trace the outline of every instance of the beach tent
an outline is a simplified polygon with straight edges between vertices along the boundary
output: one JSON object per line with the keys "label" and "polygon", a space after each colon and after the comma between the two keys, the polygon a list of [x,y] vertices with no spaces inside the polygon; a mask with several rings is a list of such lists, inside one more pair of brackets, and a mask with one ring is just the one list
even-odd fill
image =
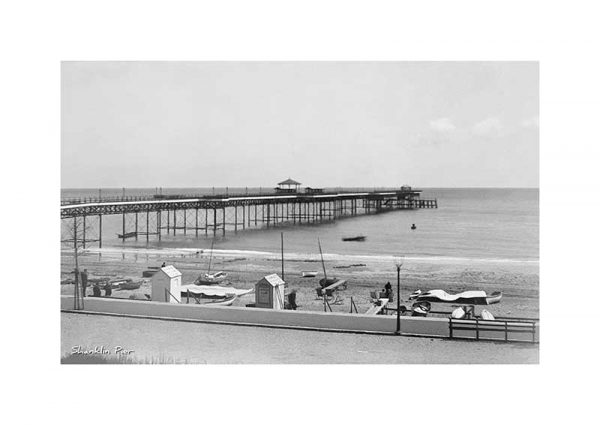
{"label": "beach tent", "polygon": [[182,274],[174,266],[170,265],[161,268],[152,278],[152,286],[151,297],[152,301],[156,301],[176,303],[181,302],[181,279]]}
{"label": "beach tent", "polygon": [[276,274],[272,274],[264,277],[255,284],[255,303],[257,308],[284,309],[284,288],[285,282]]}

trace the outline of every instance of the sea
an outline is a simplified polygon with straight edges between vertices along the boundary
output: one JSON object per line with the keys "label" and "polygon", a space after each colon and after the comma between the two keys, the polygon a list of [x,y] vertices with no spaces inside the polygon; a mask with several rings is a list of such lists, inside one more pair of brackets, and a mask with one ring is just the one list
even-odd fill
{"label": "sea", "polygon": [[[176,237],[164,233],[160,243],[154,235],[146,242],[145,236],[123,242],[116,234],[122,232],[122,215],[103,216],[103,248],[192,249],[211,249],[235,252],[240,255],[254,253],[278,253],[281,248],[281,235],[283,231],[285,252],[300,255],[319,255],[318,240],[327,255],[381,258],[400,258],[404,261],[506,264],[539,264],[539,189],[523,188],[424,188],[421,199],[438,199],[438,209],[398,210],[379,214],[351,217],[321,224],[283,225],[267,228],[257,228],[253,225],[237,232],[228,231],[224,237],[219,236],[213,240],[212,235],[205,237],[201,230],[198,238],[193,230],[184,235],[180,229]],[[125,196],[130,197],[152,195],[157,193],[203,195],[214,193],[230,193],[258,192],[260,188],[192,188],[128,189],[62,189],[61,198],[103,198]],[[88,236],[94,239],[98,231],[97,220],[90,219]],[[343,242],[342,237],[366,236],[365,242]],[[68,228],[63,219],[63,240]],[[139,224],[145,223],[145,215],[140,215]],[[192,225],[195,219],[190,215],[187,222]],[[63,251],[70,248],[63,243]],[[92,242],[88,247],[98,246]],[[417,229],[410,229],[413,223]]]}

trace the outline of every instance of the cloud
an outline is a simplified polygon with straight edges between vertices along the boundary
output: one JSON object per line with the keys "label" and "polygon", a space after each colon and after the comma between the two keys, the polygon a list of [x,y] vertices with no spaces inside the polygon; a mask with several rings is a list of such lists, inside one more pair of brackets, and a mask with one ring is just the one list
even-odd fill
{"label": "cloud", "polygon": [[430,129],[436,132],[441,133],[447,133],[456,130],[456,127],[450,118],[443,117],[445,118],[440,118],[429,122]]}
{"label": "cloud", "polygon": [[527,128],[539,128],[539,116],[537,115],[526,119],[521,122],[521,126]]}
{"label": "cloud", "polygon": [[499,134],[503,127],[502,123],[499,118],[495,117],[489,117],[477,123],[472,127],[472,131],[475,135],[482,136],[487,136]]}

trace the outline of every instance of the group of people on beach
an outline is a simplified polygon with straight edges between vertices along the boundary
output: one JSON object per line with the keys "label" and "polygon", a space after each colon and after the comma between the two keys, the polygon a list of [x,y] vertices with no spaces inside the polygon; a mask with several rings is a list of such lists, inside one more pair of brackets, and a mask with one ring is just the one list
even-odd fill
{"label": "group of people on beach", "polygon": [[[80,274],[80,280],[82,289],[82,293],[83,297],[86,297],[86,293],[88,285],[88,272],[85,268]],[[96,297],[100,297],[102,296],[100,284],[96,281],[92,287],[92,292],[93,290],[92,296]],[[110,283],[108,283],[104,286],[105,294],[107,297],[112,295],[112,288]]]}

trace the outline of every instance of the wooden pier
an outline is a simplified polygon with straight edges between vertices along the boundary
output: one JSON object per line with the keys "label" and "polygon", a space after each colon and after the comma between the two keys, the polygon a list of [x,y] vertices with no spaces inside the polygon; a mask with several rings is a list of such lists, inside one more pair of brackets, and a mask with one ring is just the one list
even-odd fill
{"label": "wooden pier", "polygon": [[[121,240],[144,238],[149,241],[150,237],[161,239],[162,235],[193,235],[197,237],[214,237],[230,231],[286,225],[317,224],[360,215],[377,214],[398,210],[409,210],[425,208],[437,208],[437,199],[420,199],[421,190],[403,187],[399,189],[365,191],[347,190],[325,191],[320,189],[290,190],[277,190],[269,193],[205,195],[159,195],[140,197],[66,199],[61,202],[61,220],[73,220],[72,226],[79,227],[78,245],[84,248],[91,242],[98,242],[102,248],[102,217],[108,215],[121,215],[122,219]],[[81,226],[80,221],[88,222],[96,217],[98,230],[95,239],[86,234],[86,225]]]}

